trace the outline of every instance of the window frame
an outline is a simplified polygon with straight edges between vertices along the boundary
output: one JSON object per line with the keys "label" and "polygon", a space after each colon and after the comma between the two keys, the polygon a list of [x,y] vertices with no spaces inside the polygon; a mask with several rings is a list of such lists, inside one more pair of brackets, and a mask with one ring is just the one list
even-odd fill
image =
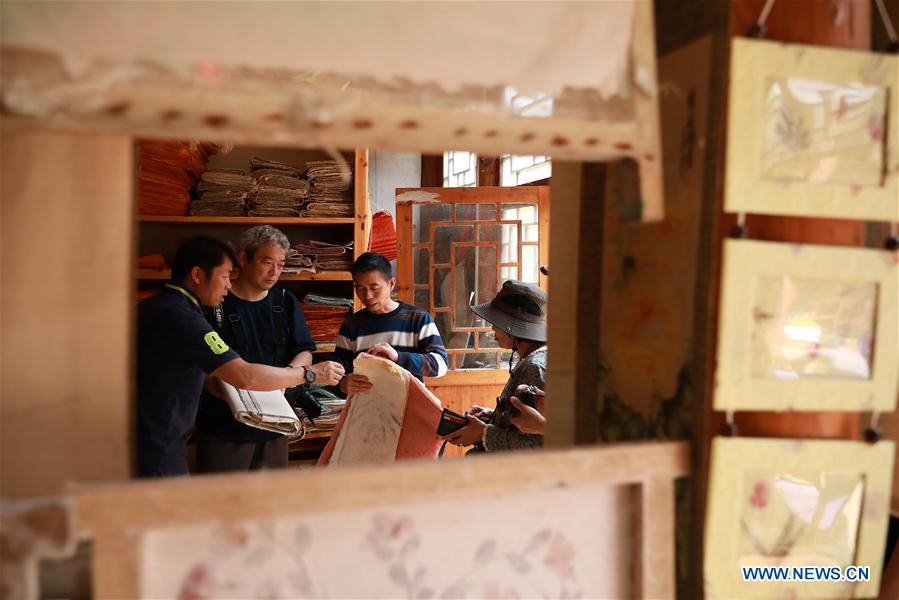
{"label": "window frame", "polygon": [[[549,238],[549,204],[550,188],[546,186],[526,186],[506,187],[493,186],[472,188],[468,187],[454,188],[433,187],[429,188],[397,188],[397,234],[399,258],[397,264],[397,293],[400,300],[414,305],[415,289],[427,289],[433,296],[433,285],[414,284],[413,249],[424,247],[425,242],[413,242],[413,206],[424,204],[448,204],[452,206],[452,214],[455,218],[455,204],[533,204],[537,206],[538,235],[536,243],[523,243],[523,231],[519,231],[519,264],[522,245],[536,245],[538,249],[538,285],[545,290],[549,289],[545,274],[539,271],[539,266],[548,264]],[[479,369],[463,369],[455,367],[455,360],[450,356],[450,372],[469,373],[500,371],[504,368],[502,362],[498,360],[495,368]],[[456,355],[467,353],[456,350],[447,348],[448,353]],[[434,306],[429,306],[429,314],[434,314]]]}

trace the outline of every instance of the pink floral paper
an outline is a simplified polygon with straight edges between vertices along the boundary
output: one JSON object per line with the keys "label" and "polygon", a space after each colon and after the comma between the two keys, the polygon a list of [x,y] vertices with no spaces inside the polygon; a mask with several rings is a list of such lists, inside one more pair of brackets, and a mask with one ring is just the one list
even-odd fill
{"label": "pink floral paper", "polygon": [[741,566],[769,565],[797,565],[846,566],[854,564],[864,489],[863,477],[859,473],[749,471],[744,476],[739,544],[739,562]]}
{"label": "pink floral paper", "polygon": [[632,526],[626,491],[609,488],[530,493],[526,495],[337,512],[323,512],[314,516],[205,525],[152,532],[145,536],[142,597],[191,599],[224,598],[552,598],[621,597],[630,596],[629,570],[632,549],[627,544]]}

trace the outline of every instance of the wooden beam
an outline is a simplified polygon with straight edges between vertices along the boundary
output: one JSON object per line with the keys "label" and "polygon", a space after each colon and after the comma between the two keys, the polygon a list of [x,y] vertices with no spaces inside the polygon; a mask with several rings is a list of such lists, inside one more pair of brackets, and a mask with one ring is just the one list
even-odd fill
{"label": "wooden beam", "polygon": [[650,442],[558,451],[526,451],[486,457],[476,460],[451,461],[435,464],[430,461],[408,461],[380,467],[275,471],[133,482],[125,485],[98,486],[71,491],[76,503],[76,526],[83,537],[113,536],[154,528],[191,525],[204,521],[238,521],[281,516],[319,513],[326,505],[328,511],[344,511],[379,505],[393,506],[399,503],[434,501],[436,493],[444,501],[475,495],[491,496],[567,487],[640,484],[657,479],[676,479],[689,473],[689,446],[687,442]]}
{"label": "wooden beam", "polygon": [[434,200],[443,203],[464,203],[468,204],[479,203],[518,202],[534,202],[535,190],[528,186],[520,186],[516,187],[470,187],[448,188],[437,187],[433,188],[397,188],[397,204],[419,201],[421,194],[434,194]]}

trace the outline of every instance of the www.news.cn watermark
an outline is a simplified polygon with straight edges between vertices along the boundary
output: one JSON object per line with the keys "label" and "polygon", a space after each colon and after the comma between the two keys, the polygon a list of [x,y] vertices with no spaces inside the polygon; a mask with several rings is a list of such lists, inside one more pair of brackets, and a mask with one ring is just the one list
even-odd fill
{"label": "www.news.cn watermark", "polygon": [[819,582],[831,581],[836,582],[866,582],[870,580],[870,566],[848,566],[844,568],[837,566],[741,566],[743,581],[771,581],[798,582],[802,581]]}

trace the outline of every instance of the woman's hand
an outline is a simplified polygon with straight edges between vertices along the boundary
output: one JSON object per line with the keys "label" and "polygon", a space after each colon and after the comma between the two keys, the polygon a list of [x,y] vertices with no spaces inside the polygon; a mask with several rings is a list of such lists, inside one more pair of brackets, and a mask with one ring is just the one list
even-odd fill
{"label": "woman's hand", "polygon": [[340,382],[339,389],[348,396],[371,389],[373,385],[368,378],[363,375],[353,373],[345,376]]}
{"label": "woman's hand", "polygon": [[485,421],[490,418],[494,410],[477,405],[472,405],[466,410],[465,415],[475,417],[480,420]]}
{"label": "woman's hand", "polygon": [[516,389],[516,393],[521,393],[525,391],[532,390],[535,397],[537,408],[535,409],[521,402],[518,397],[514,396],[510,397],[510,402],[519,412],[518,414],[510,417],[511,423],[523,433],[532,434],[544,435],[545,431],[545,418],[543,414],[545,403],[545,393],[538,388],[529,386],[520,386]]}
{"label": "woman's hand", "polygon": [[467,414],[468,424],[463,428],[444,437],[452,444],[459,446],[470,446],[478,442],[482,441],[484,435],[484,431],[487,425],[477,418]]}

